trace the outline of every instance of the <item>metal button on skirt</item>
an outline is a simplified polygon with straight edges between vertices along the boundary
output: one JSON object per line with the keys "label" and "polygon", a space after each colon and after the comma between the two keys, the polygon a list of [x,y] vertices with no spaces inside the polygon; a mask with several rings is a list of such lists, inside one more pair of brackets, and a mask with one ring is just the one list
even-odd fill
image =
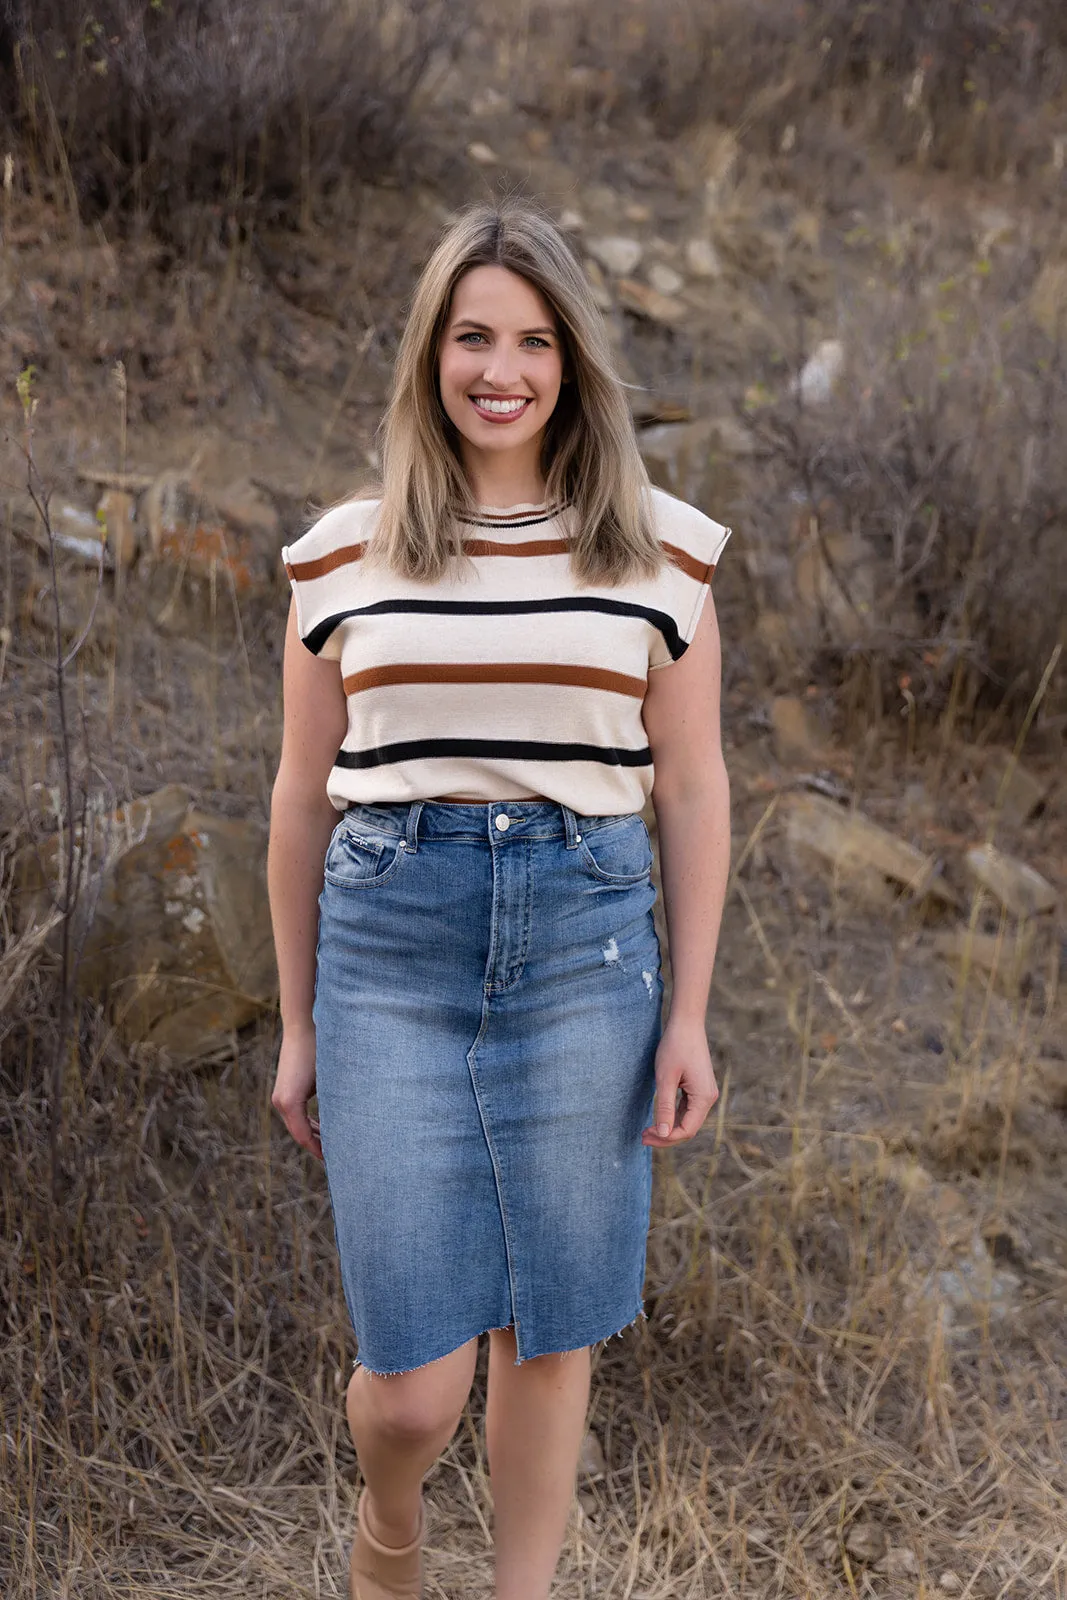
{"label": "metal button on skirt", "polygon": [[488,1329],[514,1327],[519,1360],[596,1344],[640,1315],[651,1188],[651,1153],[640,1141],[651,1114],[663,992],[648,833],[639,814],[584,816],[552,801],[512,801],[489,804],[408,803],[354,806],[339,821],[328,848],[321,898],[315,1009],[319,1120],[344,1289],[362,1365],[379,1374],[407,1371],[439,1358]]}

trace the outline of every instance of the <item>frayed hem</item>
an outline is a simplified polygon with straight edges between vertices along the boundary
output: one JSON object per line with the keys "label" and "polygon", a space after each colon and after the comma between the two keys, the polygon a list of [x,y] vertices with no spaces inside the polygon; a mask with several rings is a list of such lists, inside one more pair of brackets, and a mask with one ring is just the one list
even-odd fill
{"label": "frayed hem", "polygon": [[353,1372],[363,1370],[370,1376],[384,1378],[404,1376],[431,1366],[462,1349],[465,1345],[495,1332],[511,1331],[515,1325],[510,1323],[482,1329],[443,1352],[424,1361],[402,1368],[379,1369],[368,1364],[357,1355],[353,1362]]}
{"label": "frayed hem", "polygon": [[431,1366],[453,1354],[467,1344],[496,1332],[513,1332],[516,1337],[516,1358],[513,1364],[516,1368],[529,1362],[555,1356],[561,1359],[588,1349],[591,1355],[599,1354],[613,1339],[621,1338],[639,1323],[647,1321],[647,1315],[642,1303],[630,1319],[608,1334],[598,1335],[561,1348],[537,1350],[529,1354],[519,1354],[519,1342],[515,1324],[511,1323],[484,1328],[445,1351],[423,1362],[402,1368],[378,1369],[357,1356],[353,1362],[353,1371],[363,1370],[371,1377],[387,1378],[404,1376]]}
{"label": "frayed hem", "polygon": [[628,1331],[640,1322],[648,1321],[643,1303],[628,1321],[609,1333],[584,1340],[578,1344],[558,1349],[540,1351],[517,1359],[516,1366],[532,1360],[540,1359],[555,1355],[561,1358],[588,1348],[592,1356],[598,1354],[611,1340],[623,1337]]}

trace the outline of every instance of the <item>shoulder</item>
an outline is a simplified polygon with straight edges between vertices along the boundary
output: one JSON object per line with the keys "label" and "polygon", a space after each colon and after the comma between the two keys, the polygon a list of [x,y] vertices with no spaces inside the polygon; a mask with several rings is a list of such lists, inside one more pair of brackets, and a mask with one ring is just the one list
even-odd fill
{"label": "shoulder", "polygon": [[679,553],[700,567],[713,569],[732,531],[691,505],[656,487],[651,488],[651,501],[655,529],[669,556],[676,564]]}
{"label": "shoulder", "polygon": [[306,578],[318,575],[313,571],[301,570],[365,542],[372,531],[380,503],[378,499],[350,500],[327,510],[299,537],[283,549],[282,557],[291,578]]}

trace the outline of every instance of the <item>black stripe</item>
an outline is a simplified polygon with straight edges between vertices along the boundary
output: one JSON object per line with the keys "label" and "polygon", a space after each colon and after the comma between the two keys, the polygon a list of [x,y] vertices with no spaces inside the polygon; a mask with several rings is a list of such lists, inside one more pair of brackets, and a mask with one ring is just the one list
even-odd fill
{"label": "black stripe", "polygon": [[413,759],[463,756],[542,761],[595,761],[610,765],[631,767],[652,765],[652,755],[648,746],[635,750],[575,743],[467,738],[443,738],[405,741],[358,751],[340,750],[335,763],[337,768],[364,769]]}
{"label": "black stripe", "polygon": [[558,512],[550,512],[526,520],[506,521],[487,521],[465,517],[458,517],[458,521],[467,526],[506,531],[512,529],[523,529],[540,525],[555,520]]}
{"label": "black stripe", "polygon": [[311,629],[302,641],[316,656],[339,625],[351,617],[401,613],[425,615],[521,615],[579,611],[591,611],[614,615],[638,617],[649,622],[660,631],[673,660],[679,659],[688,646],[681,638],[675,620],[662,611],[633,603],[604,598],[579,596],[543,600],[488,602],[447,601],[407,599],[381,601],[367,606],[348,609],[328,617]]}

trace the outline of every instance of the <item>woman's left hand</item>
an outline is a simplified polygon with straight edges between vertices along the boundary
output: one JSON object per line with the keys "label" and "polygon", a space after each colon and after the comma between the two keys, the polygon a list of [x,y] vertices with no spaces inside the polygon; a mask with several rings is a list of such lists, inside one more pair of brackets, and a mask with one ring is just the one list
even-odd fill
{"label": "woman's left hand", "polygon": [[[669,1021],[660,1040],[655,1057],[656,1085],[653,1126],[644,1130],[641,1141],[647,1146],[662,1148],[685,1142],[697,1133],[719,1096],[706,1033],[702,1021]],[[683,1101],[678,1105],[679,1090]]]}

